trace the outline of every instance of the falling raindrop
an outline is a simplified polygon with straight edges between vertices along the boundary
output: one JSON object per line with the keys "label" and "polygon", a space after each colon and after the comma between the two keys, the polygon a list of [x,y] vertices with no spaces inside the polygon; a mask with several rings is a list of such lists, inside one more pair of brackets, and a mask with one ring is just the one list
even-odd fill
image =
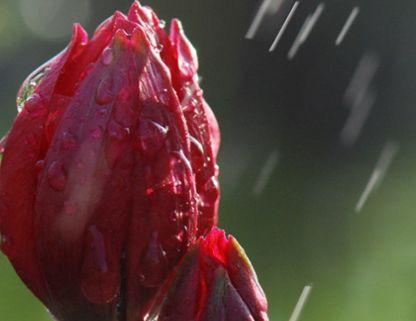
{"label": "falling raindrop", "polygon": [[357,6],[355,7],[354,7],[346,21],[335,42],[336,46],[339,46],[343,41],[347,34],[357,17],[360,12],[360,8]]}
{"label": "falling raindrop", "polygon": [[264,18],[269,11],[277,11],[281,5],[281,1],[274,2],[271,0],[263,0],[263,1],[258,10],[253,20],[253,21],[248,30],[245,37],[247,39],[253,39],[259,28]]}
{"label": "falling raindrop", "polygon": [[319,19],[323,12],[326,6],[322,3],[320,3],[313,14],[308,16],[300,30],[287,56],[288,59],[290,60],[294,58],[301,46],[305,43]]}
{"label": "falling raindrop", "polygon": [[312,290],[312,286],[310,285],[306,285],[308,286],[305,286],[297,303],[295,307],[289,320],[290,321],[295,321],[299,320],[299,318],[302,312],[309,297]]}
{"label": "falling raindrop", "polygon": [[259,196],[263,192],[275,169],[278,163],[279,157],[278,151],[275,150],[270,154],[261,170],[255,185],[254,185],[253,189],[253,193],[255,196]]}
{"label": "falling raindrop", "polygon": [[273,52],[277,46],[280,41],[292,18],[296,11],[298,6],[299,6],[299,1],[296,1],[293,6],[282,26],[279,31],[271,46],[269,50],[269,52]]}
{"label": "falling raindrop", "polygon": [[363,192],[360,197],[355,209],[357,213],[361,212],[364,206],[372,192],[380,186],[391,164],[399,151],[400,146],[397,142],[389,141],[385,145],[370,178]]}

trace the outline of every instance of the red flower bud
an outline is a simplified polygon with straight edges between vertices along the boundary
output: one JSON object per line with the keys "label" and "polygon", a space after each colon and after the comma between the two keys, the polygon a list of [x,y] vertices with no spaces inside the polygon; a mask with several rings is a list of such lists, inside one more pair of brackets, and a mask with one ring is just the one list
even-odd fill
{"label": "red flower bud", "polygon": [[7,138],[0,170],[0,230],[2,237],[2,248],[27,286],[40,298],[60,321],[126,320],[135,321],[144,319],[158,289],[192,243],[216,224],[219,193],[216,160],[219,143],[219,130],[214,115],[204,100],[198,81],[196,52],[185,36],[179,22],[173,21],[169,35],[165,32],[163,24],[150,9],[135,2],[127,15],[117,12],[100,26],[90,40],[81,26],[75,25],[71,43],[63,52],[33,73],[23,85],[18,96],[19,114]]}
{"label": "red flower bud", "polygon": [[243,249],[232,236],[226,237],[224,231],[214,229],[205,237],[201,237],[195,246],[191,247],[166,286],[167,291],[161,295],[161,304],[157,304],[153,314],[154,320],[161,321],[267,321],[267,301],[253,268]]}

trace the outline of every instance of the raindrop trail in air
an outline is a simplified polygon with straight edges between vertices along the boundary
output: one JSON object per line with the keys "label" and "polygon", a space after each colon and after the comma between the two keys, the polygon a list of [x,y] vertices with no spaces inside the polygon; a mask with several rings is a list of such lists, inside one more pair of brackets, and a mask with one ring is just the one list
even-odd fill
{"label": "raindrop trail in air", "polygon": [[255,16],[253,21],[248,30],[245,37],[247,39],[253,39],[265,16],[270,7],[271,3],[274,0],[264,0]]}
{"label": "raindrop trail in air", "polygon": [[342,29],[335,42],[336,46],[338,46],[342,43],[346,36],[348,32],[351,28],[353,24],[360,12],[360,8],[357,6],[355,7],[354,7],[347,20]]}
{"label": "raindrop trail in air", "polygon": [[376,100],[376,91],[372,87],[372,81],[379,67],[379,59],[377,55],[373,53],[365,53],[358,65],[344,96],[344,101],[351,111],[341,132],[340,138],[343,144],[349,146],[353,146],[359,137],[370,114],[372,108]]}
{"label": "raindrop trail in air", "polygon": [[295,13],[297,8],[299,5],[299,1],[296,1],[293,6],[289,14],[283,24],[276,37],[271,46],[269,50],[269,52],[273,52],[277,46],[289,24],[292,18]]}
{"label": "raindrop trail in air", "polygon": [[322,3],[320,3],[317,8],[313,14],[308,16],[305,21],[298,34],[288,54],[287,58],[290,60],[294,58],[300,48],[306,41],[310,34],[311,34],[312,30],[318,21],[323,12],[326,6]]}
{"label": "raindrop trail in air", "polygon": [[341,140],[344,145],[349,146],[353,146],[358,139],[364,127],[367,120],[376,101],[376,93],[373,91],[368,91],[362,99],[352,106],[350,114],[341,132]]}
{"label": "raindrop trail in air", "polygon": [[312,286],[310,285],[306,285],[308,286],[305,286],[297,303],[295,307],[289,320],[290,321],[298,321],[300,316],[309,297],[312,290]]}
{"label": "raindrop trail in air", "polygon": [[398,152],[400,147],[398,143],[393,141],[390,141],[386,143],[378,160],[375,168],[365,188],[365,189],[360,197],[355,209],[357,213],[361,212],[364,206],[372,192],[380,186],[392,162],[396,156]]}
{"label": "raindrop trail in air", "polygon": [[277,151],[273,151],[267,159],[258,177],[253,189],[253,193],[256,197],[257,196],[261,195],[270,179],[270,178],[278,163],[279,157],[279,155]]}

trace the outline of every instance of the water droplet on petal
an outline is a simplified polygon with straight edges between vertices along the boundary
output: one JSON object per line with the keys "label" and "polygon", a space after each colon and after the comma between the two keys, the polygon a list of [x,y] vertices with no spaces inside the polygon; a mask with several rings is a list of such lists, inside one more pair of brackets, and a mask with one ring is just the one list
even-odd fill
{"label": "water droplet on petal", "polygon": [[111,48],[107,48],[103,51],[102,58],[102,63],[106,66],[110,65],[112,63],[114,56],[113,52]]}
{"label": "water droplet on petal", "polygon": [[158,53],[159,52],[163,51],[164,47],[163,44],[159,43],[156,47],[155,49]]}
{"label": "water droplet on petal", "polygon": [[94,224],[89,229],[90,236],[92,236],[92,240],[91,247],[94,251],[94,262],[99,271],[103,272],[107,272],[108,271],[108,267],[106,259],[106,253],[105,249],[104,238],[102,234],[97,228]]}
{"label": "water droplet on petal", "polygon": [[42,171],[44,168],[45,162],[44,160],[41,160],[37,161],[35,165],[35,169],[36,169],[38,173]]}
{"label": "water droplet on petal", "polygon": [[166,25],[166,21],[163,20],[159,20],[159,27],[163,29],[163,27],[164,29]]}
{"label": "water droplet on petal", "polygon": [[99,139],[101,138],[103,133],[101,128],[99,127],[95,128],[95,129],[91,131],[91,137],[94,139]]}
{"label": "water droplet on petal", "polygon": [[218,200],[219,196],[219,184],[218,179],[214,176],[213,176],[203,185],[203,190],[200,196],[204,199],[202,199],[203,202],[208,204],[212,204]]}
{"label": "water droplet on petal", "polygon": [[42,116],[46,114],[47,110],[44,105],[40,96],[39,95],[35,93],[27,99],[23,106],[28,113],[29,113],[34,117],[38,116]]}
{"label": "water droplet on petal", "polygon": [[69,215],[72,215],[76,213],[77,211],[77,207],[75,203],[71,201],[66,201],[64,204],[64,212]]}
{"label": "water droplet on petal", "polygon": [[114,100],[114,96],[113,89],[114,91],[113,84],[113,79],[112,77],[108,77],[104,79],[103,79],[99,85],[98,86],[96,94],[96,102],[101,105],[105,105],[109,103]]}
{"label": "water droplet on petal", "polygon": [[70,133],[69,132],[65,132],[62,134],[61,145],[60,147],[61,151],[68,151],[72,149],[76,146],[76,140],[74,136]]}
{"label": "water droplet on petal", "polygon": [[97,116],[102,117],[103,117],[107,116],[108,112],[108,109],[104,108],[101,108],[97,110]]}
{"label": "water droplet on petal", "polygon": [[119,292],[120,284],[120,274],[119,265],[115,262],[119,261],[114,257],[112,262],[111,257],[112,253],[107,252],[112,249],[107,247],[106,239],[103,234],[96,225],[93,225],[88,228],[88,232],[86,236],[86,242],[84,250],[84,259],[82,267],[81,280],[81,288],[83,293],[90,302],[101,305],[108,303],[113,300]]}
{"label": "water droplet on petal", "polygon": [[126,144],[129,139],[131,132],[130,128],[123,127],[118,123],[113,120],[109,122],[107,129],[107,134],[108,138],[106,145],[106,156],[107,162],[109,167],[112,168],[116,165],[117,161],[120,157],[126,150]]}
{"label": "water droplet on petal", "polygon": [[147,157],[153,157],[158,153],[163,146],[167,136],[169,129],[157,123],[150,120],[142,120],[140,123],[138,133],[137,132],[140,147],[143,154]]}
{"label": "water droplet on petal", "polygon": [[130,128],[124,127],[123,127],[119,124],[113,121],[109,124],[107,131],[108,129],[108,134],[111,139],[118,140],[123,140],[127,138],[130,134],[131,132]]}
{"label": "water droplet on petal", "polygon": [[58,161],[54,161],[50,166],[48,170],[47,177],[48,182],[51,187],[52,188],[57,191],[63,191],[65,188],[67,180],[67,176],[65,172],[62,164]]}
{"label": "water droplet on petal", "polygon": [[182,164],[190,171],[192,171],[192,167],[190,162],[188,158],[185,155],[183,150],[181,150],[173,153],[173,154],[177,156],[177,158],[173,158],[172,161],[172,168],[174,168],[176,164],[177,160],[178,161]]}
{"label": "water droplet on petal", "polygon": [[0,138],[0,157],[4,152],[8,136],[8,132],[1,140]]}
{"label": "water droplet on petal", "polygon": [[1,245],[3,252],[4,250],[6,254],[7,252],[7,247],[10,247],[11,243],[11,239],[10,237],[3,234],[0,234],[0,247]]}
{"label": "water droplet on petal", "polygon": [[29,97],[33,94],[37,87],[50,69],[47,65],[48,63],[35,70],[24,82],[19,90],[16,101],[17,105],[18,112],[20,113]]}
{"label": "water droplet on petal", "polygon": [[205,163],[205,155],[203,146],[195,137],[191,136],[190,135],[191,148],[191,152],[192,164],[194,168],[195,171],[202,169]]}
{"label": "water droplet on petal", "polygon": [[154,232],[151,237],[148,245],[142,257],[141,264],[142,262],[142,271],[139,277],[141,282],[143,286],[148,287],[157,287],[161,285],[165,279],[168,272],[168,263],[167,259],[166,254],[163,250],[156,232]]}

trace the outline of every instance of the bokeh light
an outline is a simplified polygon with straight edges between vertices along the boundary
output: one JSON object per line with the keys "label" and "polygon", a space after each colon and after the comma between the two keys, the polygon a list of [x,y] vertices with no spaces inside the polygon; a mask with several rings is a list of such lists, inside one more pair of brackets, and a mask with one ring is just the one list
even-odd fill
{"label": "bokeh light", "polygon": [[89,0],[73,0],[69,1],[63,0],[21,0],[20,5],[20,12],[27,27],[37,36],[43,39],[50,40],[60,39],[69,35],[72,29],[71,27],[74,22],[78,22],[82,24],[86,24],[90,16],[91,4]]}

